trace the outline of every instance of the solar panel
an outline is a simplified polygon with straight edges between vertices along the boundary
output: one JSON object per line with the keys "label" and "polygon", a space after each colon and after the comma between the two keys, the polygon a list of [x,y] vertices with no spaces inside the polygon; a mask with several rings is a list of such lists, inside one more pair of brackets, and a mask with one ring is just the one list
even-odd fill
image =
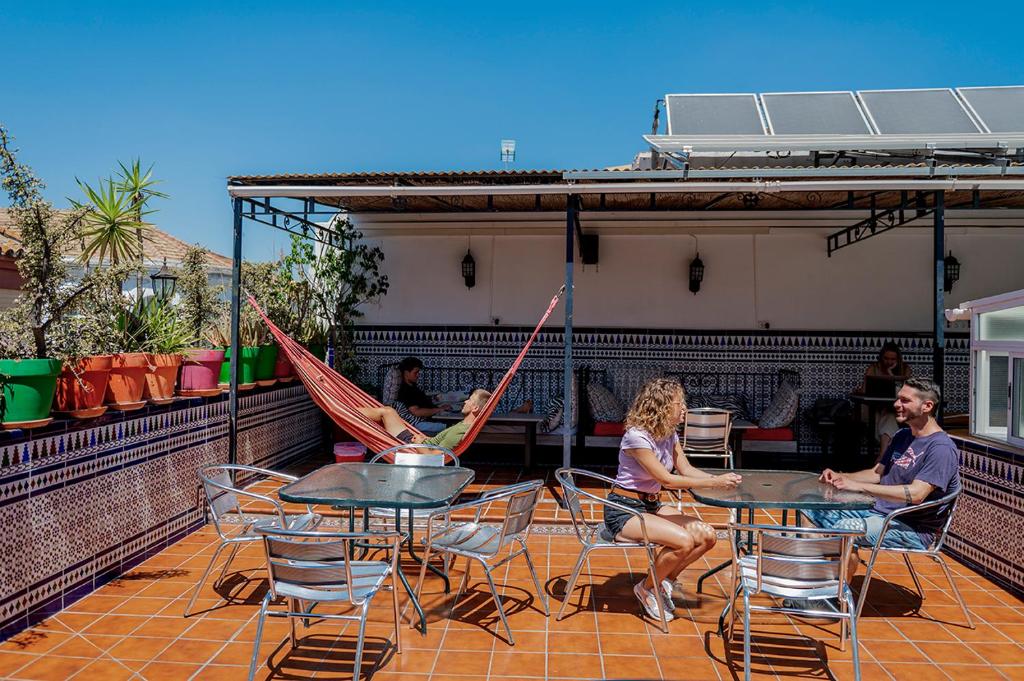
{"label": "solar panel", "polygon": [[860,109],[852,92],[808,92],[806,93],[766,93],[761,96],[769,126],[773,134],[871,134],[871,130]]}
{"label": "solar panel", "polygon": [[668,114],[668,135],[706,135],[757,134],[762,135],[766,133],[757,105],[756,96],[752,94],[686,94],[684,95],[666,95],[666,107]]}
{"label": "solar panel", "polygon": [[951,89],[922,89],[918,90],[895,90],[861,91],[857,93],[880,134],[925,134],[976,133],[981,132]]}
{"label": "solar panel", "polygon": [[972,110],[990,132],[1024,132],[1024,86],[1011,86],[1007,87],[980,87],[958,88],[957,91]]}

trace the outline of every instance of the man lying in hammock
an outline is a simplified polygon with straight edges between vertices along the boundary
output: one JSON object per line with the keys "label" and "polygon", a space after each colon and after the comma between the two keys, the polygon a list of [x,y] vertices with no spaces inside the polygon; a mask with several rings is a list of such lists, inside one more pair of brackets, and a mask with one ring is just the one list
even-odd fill
{"label": "man lying in hammock", "polygon": [[410,443],[421,443],[441,446],[451,450],[462,440],[469,428],[476,420],[481,410],[491,395],[489,391],[477,388],[463,404],[462,413],[465,418],[458,423],[441,431],[433,437],[427,438],[421,435],[415,435],[407,428],[405,423],[393,408],[384,406],[375,408],[368,407],[357,409],[362,415],[383,425],[390,434],[403,442]]}

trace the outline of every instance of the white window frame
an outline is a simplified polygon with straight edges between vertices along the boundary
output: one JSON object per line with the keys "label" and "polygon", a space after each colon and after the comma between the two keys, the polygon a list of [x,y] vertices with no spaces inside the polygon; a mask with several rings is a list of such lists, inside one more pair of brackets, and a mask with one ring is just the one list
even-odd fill
{"label": "white window frame", "polygon": [[[1024,448],[1024,431],[1019,435],[1013,435],[1013,412],[1015,391],[1024,391],[1024,385],[1015,386],[1013,379],[1015,358],[1024,361],[1024,337],[1017,341],[984,341],[980,339],[982,314],[1024,306],[1024,289],[973,302],[965,303],[961,306],[971,311],[970,368],[969,372],[970,390],[970,433],[974,436],[1007,443]],[[1008,359],[1007,428],[1005,437],[988,432],[980,431],[978,422],[979,418],[978,407],[979,399],[977,381],[979,368],[978,364],[980,352],[1006,352]]]}

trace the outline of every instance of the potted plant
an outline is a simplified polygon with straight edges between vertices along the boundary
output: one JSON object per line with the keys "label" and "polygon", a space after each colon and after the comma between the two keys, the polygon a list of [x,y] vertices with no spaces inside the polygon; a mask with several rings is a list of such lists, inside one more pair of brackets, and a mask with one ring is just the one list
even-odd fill
{"label": "potted plant", "polygon": [[[252,263],[244,262],[242,266],[242,284],[246,291],[253,296],[273,323],[280,327],[286,327],[290,314],[289,288],[291,284],[290,276],[280,263]],[[259,349],[256,366],[256,384],[266,387],[275,384],[279,350],[269,330],[250,305],[244,305],[242,318],[246,326],[252,325],[255,335],[254,341]]]}
{"label": "potted plant", "polygon": [[[256,387],[256,367],[259,350],[258,344],[260,337],[259,328],[252,315],[243,314],[240,322],[239,335],[241,345],[238,386],[238,390],[249,390]],[[219,386],[221,390],[228,390],[230,386],[231,355],[230,346],[231,337],[229,315],[225,313],[216,325],[211,329],[209,338],[214,345],[223,348],[225,360],[222,365],[219,378]]]}
{"label": "potted plant", "polygon": [[217,322],[226,312],[226,306],[220,299],[220,288],[210,285],[207,267],[207,250],[198,246],[190,246],[183,257],[177,285],[179,296],[178,311],[186,328],[190,331],[196,345],[184,350],[184,359],[179,384],[179,395],[190,397],[210,397],[220,393],[219,378],[225,361],[225,349],[216,347],[208,340]]}
{"label": "potted plant", "polygon": [[178,372],[183,362],[183,353],[194,344],[194,337],[170,304],[153,298],[141,303],[141,314],[145,322],[145,346],[149,350],[151,363],[146,378],[144,397],[153,404],[167,404],[173,401]]}
{"label": "potted plant", "polygon": [[103,362],[81,362],[106,342],[109,319],[99,312],[113,296],[112,282],[124,273],[117,269],[86,271],[82,279],[72,280],[64,256],[82,236],[86,210],[58,211],[41,196],[43,185],[27,165],[19,163],[6,128],[0,126],[0,181],[10,200],[10,214],[19,231],[22,248],[16,264],[23,283],[21,292],[13,305],[0,313],[0,379],[3,385],[0,418],[4,427],[36,427],[48,423],[59,376],[68,368],[67,382],[75,381],[89,399],[78,403],[72,395],[62,398],[72,410],[89,405],[102,384]]}

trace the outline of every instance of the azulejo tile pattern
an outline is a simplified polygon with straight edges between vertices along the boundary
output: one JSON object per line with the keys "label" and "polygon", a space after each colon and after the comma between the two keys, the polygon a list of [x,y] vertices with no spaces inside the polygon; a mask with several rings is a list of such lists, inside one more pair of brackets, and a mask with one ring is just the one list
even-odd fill
{"label": "azulejo tile pattern", "polygon": [[[0,640],[68,605],[206,522],[196,470],[203,465],[228,460],[228,404],[225,399],[106,423],[89,428],[0,444],[0,556]],[[320,444],[322,415],[301,385],[251,394],[240,399],[239,462],[276,468],[316,450]]]}
{"label": "azulejo tile pattern", "polygon": [[[819,397],[843,397],[860,384],[867,365],[876,360],[880,345],[890,340],[899,344],[915,375],[931,375],[932,339],[926,334],[896,333],[816,333],[652,330],[648,329],[575,329],[573,335],[573,364],[604,370],[603,382],[627,404],[646,380],[668,373],[711,374],[774,373],[787,368],[800,373],[800,421],[797,425],[801,453],[817,454],[821,444],[804,422],[803,412]],[[362,383],[377,385],[379,366],[412,355],[420,356],[427,368],[420,381],[429,389],[444,391],[468,387],[443,383],[466,371],[466,367],[494,369],[500,378],[527,339],[531,329],[515,328],[419,326],[415,327],[363,326],[356,331],[357,354],[363,361]],[[965,333],[948,333],[946,340],[945,378],[947,414],[967,411],[969,342]],[[521,366],[526,369],[556,370],[562,368],[564,331],[543,330]],[[530,398],[541,412],[552,394],[561,394],[561,383],[555,379],[514,384],[502,407],[512,406]],[[767,404],[755,404],[755,417]],[[432,378],[430,368],[445,369]]]}
{"label": "azulejo tile pattern", "polygon": [[960,448],[961,472],[964,488],[948,539],[947,550],[959,559],[1024,599],[1024,456],[1016,453],[962,438],[953,438]]}

